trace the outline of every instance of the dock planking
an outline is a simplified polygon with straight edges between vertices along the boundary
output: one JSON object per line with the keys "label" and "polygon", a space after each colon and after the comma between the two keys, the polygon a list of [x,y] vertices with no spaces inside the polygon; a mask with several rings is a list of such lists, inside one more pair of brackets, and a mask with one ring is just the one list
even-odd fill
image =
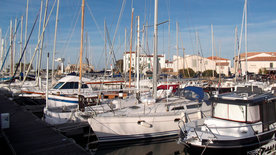
{"label": "dock planking", "polygon": [[54,130],[44,122],[38,118],[30,112],[25,109],[9,99],[5,94],[6,93],[1,92],[0,97],[0,113],[10,113],[10,128],[1,130],[13,152],[17,154],[77,154],[90,154],[83,149],[83,148],[78,145],[72,140],[68,138]]}

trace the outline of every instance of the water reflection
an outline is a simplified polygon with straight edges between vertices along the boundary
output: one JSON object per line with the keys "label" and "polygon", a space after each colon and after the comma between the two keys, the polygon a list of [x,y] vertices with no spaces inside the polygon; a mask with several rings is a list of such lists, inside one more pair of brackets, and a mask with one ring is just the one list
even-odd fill
{"label": "water reflection", "polygon": [[109,144],[104,146],[100,145],[94,153],[97,155],[103,155],[101,154],[110,155],[176,155],[180,154],[183,155],[187,155],[184,150],[185,149],[184,145],[178,144],[177,145],[176,139],[172,139],[168,140],[160,139],[162,140],[157,140],[149,142],[130,143],[126,144],[115,144],[117,143]]}

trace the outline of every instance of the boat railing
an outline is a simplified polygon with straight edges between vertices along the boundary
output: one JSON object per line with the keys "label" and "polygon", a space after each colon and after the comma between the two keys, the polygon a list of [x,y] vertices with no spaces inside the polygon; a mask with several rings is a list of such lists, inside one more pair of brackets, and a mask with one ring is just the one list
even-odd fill
{"label": "boat railing", "polygon": [[[272,126],[268,129],[271,130],[275,129],[276,123],[272,123],[270,122],[266,123],[258,122],[253,124],[249,124],[237,126],[209,126],[202,121],[196,120],[195,121],[186,123],[183,122],[183,126],[181,127],[179,122],[179,127],[182,133],[187,133],[187,131],[193,131],[198,139],[201,139],[205,134],[212,135],[213,135],[214,138],[217,138],[218,135],[223,135],[224,132],[228,132],[227,129],[233,129],[237,129],[238,133],[237,131],[238,134],[250,133],[250,129],[254,135],[258,135],[258,134],[263,132],[263,126],[266,125]],[[231,130],[231,133],[235,134],[236,133],[232,131],[234,130]],[[199,133],[200,131],[200,135]]]}

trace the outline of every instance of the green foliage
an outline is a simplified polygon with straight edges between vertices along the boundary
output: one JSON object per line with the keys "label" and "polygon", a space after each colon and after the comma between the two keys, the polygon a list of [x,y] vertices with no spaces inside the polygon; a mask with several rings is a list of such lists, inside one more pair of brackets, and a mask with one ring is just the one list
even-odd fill
{"label": "green foliage", "polygon": [[261,74],[268,74],[269,72],[265,69],[267,68],[260,68],[258,73]]}
{"label": "green foliage", "polygon": [[182,69],[178,70],[178,73],[183,77],[188,78],[196,76],[195,75],[195,73],[193,69],[189,68],[187,69],[182,70],[184,69]]}
{"label": "green foliage", "polygon": [[[202,75],[204,77],[212,77],[213,75],[213,70],[207,70],[203,72]],[[217,76],[217,72],[215,70],[214,72],[214,76],[216,77]]]}

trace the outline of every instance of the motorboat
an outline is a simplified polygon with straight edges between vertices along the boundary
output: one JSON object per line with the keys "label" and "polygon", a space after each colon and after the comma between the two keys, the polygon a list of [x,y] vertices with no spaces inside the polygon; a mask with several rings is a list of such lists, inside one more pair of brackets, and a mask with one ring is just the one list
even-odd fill
{"label": "motorboat", "polygon": [[239,152],[244,151],[245,154],[249,150],[257,148],[271,141],[275,141],[276,125],[276,98],[272,92],[264,91],[260,88],[256,87],[244,87],[244,89],[238,89],[233,92],[222,94],[217,94],[210,98],[212,105],[212,116],[201,119],[187,122],[182,122],[180,126],[180,132],[179,143],[186,145],[194,151],[197,151],[203,153],[212,153],[220,151],[225,152],[232,151]]}

